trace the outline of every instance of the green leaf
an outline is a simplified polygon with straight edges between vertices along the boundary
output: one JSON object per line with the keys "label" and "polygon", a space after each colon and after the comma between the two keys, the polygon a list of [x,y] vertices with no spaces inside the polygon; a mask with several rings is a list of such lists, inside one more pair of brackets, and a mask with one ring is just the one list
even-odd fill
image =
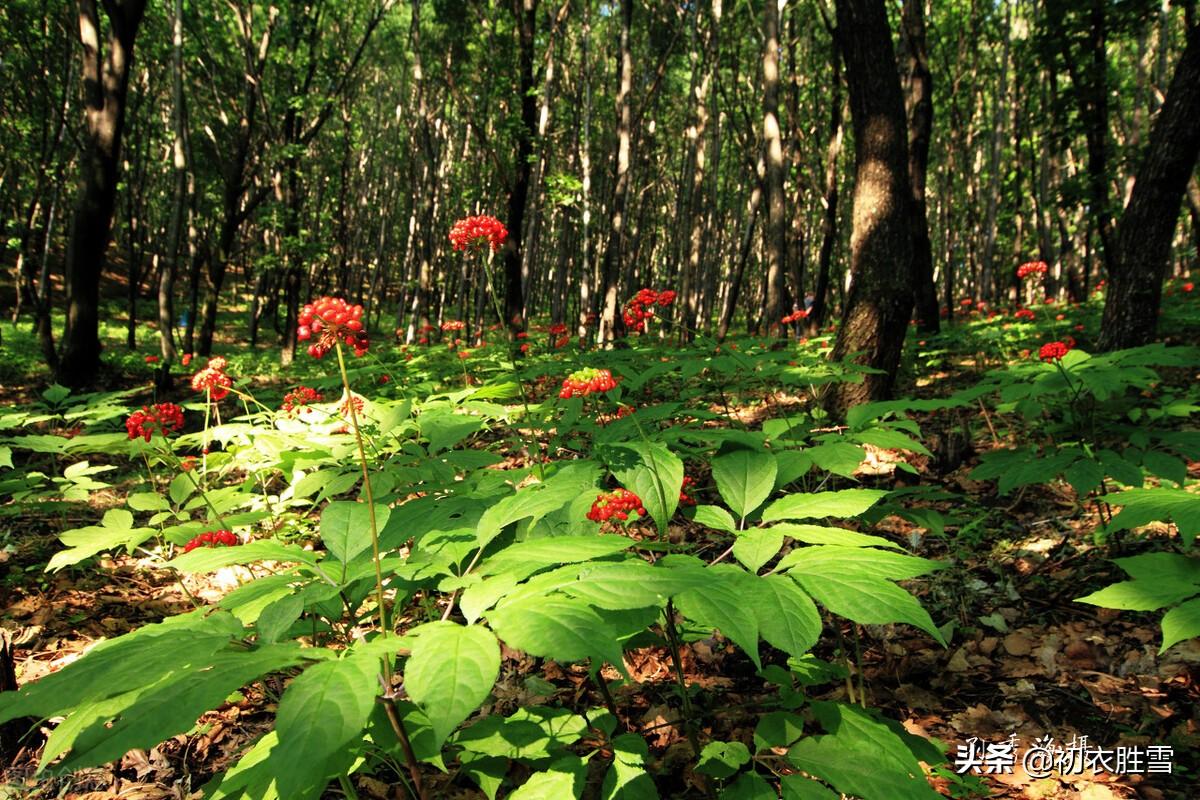
{"label": "green leaf", "polygon": [[762,716],[757,723],[754,734],[755,752],[759,753],[777,747],[789,747],[800,739],[804,731],[804,721],[802,717],[792,713],[781,711],[773,711]]}
{"label": "green leaf", "polygon": [[229,650],[199,657],[184,653],[178,655],[181,662],[174,670],[156,681],[94,703],[82,704],[52,733],[43,752],[42,767],[69,749],[69,755],[56,767],[72,771],[113,761],[133,748],[150,748],[175,735],[192,729],[200,715],[220,704],[233,691],[266,673],[301,663],[305,654],[297,644],[271,645],[251,651]]}
{"label": "green leaf", "polygon": [[1172,605],[1200,593],[1200,586],[1193,582],[1163,577],[1156,580],[1137,580],[1118,582],[1086,596],[1078,598],[1075,601],[1107,608],[1140,611],[1150,611]]}
{"label": "green leaf", "polygon": [[851,478],[865,457],[865,450],[860,446],[844,441],[838,441],[815,445],[808,448],[804,451],[812,460],[817,467],[842,477]]}
{"label": "green leaf", "polygon": [[[781,533],[789,538],[810,544],[819,544],[838,545],[850,547],[881,547],[902,550],[901,546],[884,538],[860,533],[841,528],[809,524],[789,523],[773,525],[770,529]],[[784,569],[782,563],[778,569]]]}
{"label": "green leaf", "polygon": [[194,480],[190,473],[185,471],[177,475],[171,482],[169,488],[169,495],[172,502],[177,506],[182,506],[195,490],[195,485]]}
{"label": "green leaf", "polygon": [[602,609],[613,610],[642,608],[652,606],[661,608],[670,597],[686,590],[709,587],[711,575],[708,571],[694,568],[674,568],[650,564],[640,559],[617,563],[603,563],[586,567],[580,572],[577,580],[562,587],[566,593]]}
{"label": "green leaf", "polygon": [[75,564],[103,551],[112,550],[122,546],[131,549],[155,534],[153,528],[135,528],[133,515],[125,509],[110,509],[104,514],[100,526],[91,526],[65,531],[58,537],[69,549],[54,554],[46,568],[47,572],[57,571],[63,567]]}
{"label": "green leaf", "polygon": [[755,528],[740,535],[733,545],[733,555],[749,572],[756,573],[768,562],[777,555],[783,545],[784,539],[783,533],[776,528]]}
{"label": "green leaf", "polygon": [[633,450],[640,458],[641,463],[635,465],[616,461],[610,463],[610,468],[622,485],[638,495],[647,511],[657,524],[660,533],[666,531],[668,522],[677,510],[684,473],[683,462],[664,445],[654,442],[619,443],[613,447]]}
{"label": "green leaf", "polygon": [[[322,512],[320,519],[320,532],[321,538],[330,554],[343,564],[347,564],[357,556],[371,548],[371,531],[370,508],[364,503],[345,501],[336,501],[328,504]],[[391,511],[386,505],[375,504],[376,531],[382,531],[386,525]]]}
{"label": "green leaf", "polygon": [[560,759],[552,764],[549,770],[533,774],[526,782],[508,796],[508,800],[565,800],[569,798],[580,799],[586,781],[587,767],[585,760],[575,757]]}
{"label": "green leaf", "polygon": [[594,463],[589,461],[570,465],[544,482],[531,484],[504,498],[487,509],[479,519],[476,536],[480,547],[486,546],[508,525],[526,518],[539,519],[570,504],[579,495],[593,489],[599,476],[599,467]]}
{"label": "green leaf", "polygon": [[463,772],[481,789],[490,800],[494,800],[509,770],[510,765],[508,759],[494,756],[482,756],[464,750],[460,756]]}
{"label": "green leaf", "polygon": [[156,492],[131,493],[126,500],[128,507],[136,511],[149,511],[170,510],[170,505],[166,499]]}
{"label": "green leaf", "polygon": [[100,701],[155,682],[170,674],[186,662],[183,658],[201,659],[225,648],[233,638],[242,636],[243,625],[228,612],[218,611],[210,614],[194,612],[169,618],[161,623],[152,624],[120,637],[99,643],[81,658],[34,682],[23,685],[18,691],[0,693],[0,723],[22,717],[43,718],[65,714],[76,707]]}
{"label": "green leaf", "polygon": [[781,780],[782,800],[839,800],[840,796],[820,783],[801,775],[785,775]]}
{"label": "green leaf", "polygon": [[777,471],[775,489],[782,489],[789,484],[797,480],[811,469],[813,463],[811,458],[802,451],[794,450],[783,450],[776,453]]}
{"label": "green leaf", "polygon": [[721,779],[728,778],[735,774],[752,759],[748,748],[742,743],[737,741],[731,742],[714,741],[709,743],[702,749],[696,771],[705,774]]}
{"label": "green leaf", "polygon": [[613,762],[605,776],[601,790],[601,800],[658,800],[659,796],[655,784],[645,769],[645,762],[649,755],[647,744],[639,734],[623,734],[612,739]]}
{"label": "green leaf", "polygon": [[414,644],[405,669],[405,685],[409,694],[430,719],[439,746],[487,698],[499,674],[500,650],[495,634],[479,625],[463,626],[445,620],[422,626]]}
{"label": "green leaf", "polygon": [[543,568],[562,564],[583,562],[606,557],[627,549],[635,543],[627,537],[616,535],[600,535],[596,536],[564,536],[536,539],[513,544],[481,562],[476,573],[484,576],[510,572],[524,578]]}
{"label": "green leaf", "polygon": [[1167,612],[1162,619],[1163,643],[1160,649],[1160,654],[1178,642],[1200,635],[1200,598],[1196,598],[1183,603]]}
{"label": "green leaf", "polygon": [[758,620],[760,634],[769,644],[797,658],[805,654],[816,644],[822,629],[820,615],[811,598],[797,586],[793,580],[779,575],[769,575],[754,581],[751,603]]}
{"label": "green leaf", "polygon": [[713,476],[719,493],[735,514],[743,518],[759,507],[769,496],[773,490],[777,472],[776,459],[770,452],[740,448],[714,458],[711,463]]}
{"label": "green leaf", "polygon": [[588,721],[568,709],[543,706],[535,706],[519,709],[507,718],[494,715],[488,716],[455,735],[454,743],[470,752],[486,756],[533,761],[545,759],[561,753],[584,736],[588,729]]}
{"label": "green leaf", "polygon": [[885,450],[903,450],[927,456],[931,455],[927,448],[914,439],[897,430],[889,428],[871,428],[854,434],[854,438],[861,443],[870,444]]}
{"label": "green leaf", "polygon": [[737,780],[719,793],[720,800],[777,800],[776,792],[763,777],[753,772],[746,772],[739,776]]}
{"label": "green leaf", "polygon": [[1190,548],[1200,530],[1200,495],[1182,489],[1164,488],[1149,489],[1130,489],[1108,497],[1110,504],[1123,507],[1106,529],[1113,531],[1131,529],[1145,525],[1153,521],[1174,521],[1184,542]]}
{"label": "green leaf", "polygon": [[306,670],[290,684],[279,703],[276,720],[279,744],[270,755],[270,767],[276,775],[279,794],[282,798],[290,798],[324,788],[329,779],[350,764],[379,691],[377,658],[350,656],[342,659],[320,663]]}
{"label": "green leaf", "polygon": [[304,609],[304,598],[298,594],[290,594],[274,601],[265,607],[256,621],[256,628],[258,632],[258,640],[263,643],[272,643],[278,641],[300,617]]}
{"label": "green leaf", "polygon": [[796,519],[834,517],[843,518],[853,517],[863,513],[887,494],[886,490],[848,489],[838,491],[788,495],[775,501],[764,510],[762,517],[764,522],[786,519]]}
{"label": "green leaf", "polygon": [[1171,481],[1182,487],[1187,478],[1187,466],[1184,461],[1161,451],[1151,450],[1143,453],[1143,466],[1153,474]]}
{"label": "green leaf", "polygon": [[901,622],[911,624],[925,631],[944,646],[944,638],[925,610],[912,595],[888,580],[846,572],[827,574],[792,574],[805,591],[832,612],[861,624],[883,624]]}
{"label": "green leaf", "polygon": [[487,613],[489,623],[498,636],[509,646],[533,655],[565,662],[573,662],[591,658],[599,662],[606,661],[619,668],[623,663],[621,648],[617,642],[617,631],[586,602],[562,597],[550,596],[529,598],[503,604]]}
{"label": "green leaf", "polygon": [[821,545],[794,549],[785,559],[793,577],[802,574],[817,575],[851,573],[859,577],[870,577],[894,580],[912,579],[945,568],[946,563],[886,550],[835,545]]}
{"label": "green leaf", "polygon": [[1099,486],[1104,477],[1104,470],[1093,460],[1085,458],[1075,462],[1064,471],[1064,476],[1076,493],[1077,497],[1081,500]]}
{"label": "green leaf", "polygon": [[737,526],[731,514],[725,509],[719,506],[711,505],[697,505],[694,510],[693,518],[696,523],[712,529],[732,533],[737,533]]}
{"label": "green leaf", "polygon": [[[250,748],[245,752],[235,765],[229,768],[226,772],[203,787],[203,795],[206,800],[237,800],[241,798],[254,798],[254,800],[277,800],[278,794],[275,788],[275,775],[270,771],[268,762],[272,751],[278,744],[278,735],[273,729],[265,734]],[[305,800],[304,796],[295,800]]]}
{"label": "green leaf", "polygon": [[244,544],[228,547],[201,547],[178,556],[166,563],[171,567],[186,574],[210,572],[230,565],[251,563],[265,560],[296,563],[317,564],[316,555],[294,544],[284,544],[274,540],[267,539],[248,542]]}
{"label": "green leaf", "polygon": [[703,627],[717,628],[724,636],[738,645],[761,670],[761,663],[758,651],[758,616],[746,603],[746,596],[757,579],[737,567],[721,564],[703,570],[710,577],[706,586],[679,593],[674,601],[677,608],[685,617]]}
{"label": "green leaf", "polygon": [[903,739],[887,726],[863,710],[843,704],[815,701],[811,706],[829,735],[803,738],[789,750],[788,760],[799,769],[829,782],[840,792],[861,797],[865,800],[937,800],[940,796],[930,788],[919,763]]}

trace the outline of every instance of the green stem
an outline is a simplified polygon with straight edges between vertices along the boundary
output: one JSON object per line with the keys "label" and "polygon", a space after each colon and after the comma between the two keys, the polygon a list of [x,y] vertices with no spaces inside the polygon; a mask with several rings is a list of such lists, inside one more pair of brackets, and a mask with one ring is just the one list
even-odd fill
{"label": "green stem", "polygon": [[[493,279],[491,268],[491,262],[493,255],[490,250],[482,263],[488,285],[488,293],[491,298],[494,310],[500,323],[505,325],[504,316],[498,298],[495,292],[495,283]],[[539,479],[545,481],[544,466],[542,462],[540,441],[537,436],[537,431],[531,427],[530,455],[534,460]],[[518,379],[517,383],[526,420],[533,421],[527,394],[523,380]],[[514,357],[512,352],[510,350],[510,357]]]}
{"label": "green stem", "polygon": [[[379,541],[373,494],[364,444],[358,422],[354,399],[347,372],[341,342],[337,340],[336,349],[340,372],[347,399],[351,422],[355,436],[364,483],[364,489],[368,510],[376,585],[376,596],[378,620],[382,638],[388,637],[388,624],[384,600]],[[384,659],[385,677],[390,686],[391,671],[390,659]]]}

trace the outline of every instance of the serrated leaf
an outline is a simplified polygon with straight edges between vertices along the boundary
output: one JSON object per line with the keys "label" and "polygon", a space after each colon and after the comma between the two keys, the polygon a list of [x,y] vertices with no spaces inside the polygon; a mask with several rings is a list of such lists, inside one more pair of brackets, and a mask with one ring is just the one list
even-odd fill
{"label": "serrated leaf", "polygon": [[[794,540],[816,545],[837,545],[849,547],[881,547],[902,550],[901,546],[884,538],[835,527],[793,523],[780,523],[770,528]],[[783,569],[782,564],[778,569]]]}
{"label": "serrated leaf", "polygon": [[1139,527],[1153,521],[1174,521],[1185,544],[1190,547],[1200,531],[1200,495],[1185,490],[1161,487],[1153,489],[1130,489],[1108,497],[1110,504],[1123,507],[1106,528],[1111,532]]}
{"label": "serrated leaf", "polygon": [[516,602],[506,602],[486,614],[492,630],[509,646],[533,655],[565,662],[579,661],[590,658],[601,662],[606,661],[618,667],[623,663],[621,649],[617,642],[617,632],[598,612],[582,600],[551,596],[527,598]]}
{"label": "serrated leaf", "polygon": [[863,710],[843,704],[817,701],[811,705],[829,735],[803,738],[789,750],[788,760],[799,769],[829,782],[840,792],[861,797],[865,800],[937,800],[940,796],[930,788],[918,761],[900,736]]}
{"label": "serrated leaf", "polygon": [[499,674],[500,658],[499,644],[492,632],[478,625],[463,626],[445,620],[423,626],[413,645],[405,670],[405,686],[409,694],[430,719],[438,746],[487,698]]}
{"label": "serrated leaf", "polygon": [[819,613],[810,597],[798,587],[793,580],[779,575],[769,575],[754,581],[751,602],[758,619],[760,636],[770,644],[794,657],[800,657],[813,647],[820,636],[822,625]]}
{"label": "serrated leaf", "polygon": [[[370,508],[364,503],[345,501],[336,501],[328,504],[322,512],[320,520],[320,532],[322,540],[330,554],[343,564],[347,564],[359,555],[371,548],[371,529]],[[375,504],[376,531],[382,531],[387,524],[390,514],[390,508],[382,504]]]}
{"label": "serrated leaf", "polygon": [[304,601],[302,596],[298,594],[291,594],[274,601],[265,607],[256,621],[255,626],[258,632],[258,641],[265,643],[272,643],[278,641],[300,617],[304,609]]}
{"label": "serrated leaf", "polygon": [[710,577],[706,586],[679,593],[674,600],[675,605],[685,617],[701,626],[718,629],[727,638],[734,642],[747,654],[757,667],[761,668],[758,646],[759,627],[757,614],[746,605],[745,598],[750,584],[757,579],[738,568],[727,565],[717,565],[703,571]]}
{"label": "serrated leaf", "polygon": [[799,715],[782,711],[773,711],[761,716],[756,725],[754,735],[755,751],[759,753],[777,747],[789,747],[801,738],[804,732],[804,720]]}
{"label": "serrated leaf", "polygon": [[1200,635],[1200,597],[1187,601],[1168,611],[1164,616],[1161,623],[1163,634],[1163,643],[1160,649],[1160,654],[1178,642],[1195,637]]}
{"label": "serrated leaf", "polygon": [[694,510],[693,519],[696,523],[712,529],[730,533],[737,533],[736,523],[731,514],[725,509],[719,506],[711,505],[697,505]]}
{"label": "serrated leaf", "polygon": [[780,563],[779,569],[783,570],[785,561],[793,576],[800,574],[817,575],[851,573],[857,576],[896,580],[912,579],[945,568],[945,563],[891,551],[869,548],[834,545],[818,545],[794,549]]}
{"label": "serrated leaf", "polygon": [[476,570],[477,574],[486,576],[502,573],[511,573],[523,578],[543,568],[563,564],[583,562],[606,557],[630,548],[635,543],[627,537],[616,535],[599,535],[595,536],[567,536],[544,538],[515,543],[484,560]]}
{"label": "serrated leaf", "polygon": [[768,562],[777,555],[783,545],[784,539],[784,534],[775,528],[754,528],[738,536],[733,546],[733,555],[749,572],[756,573]]}
{"label": "serrated leaf", "polygon": [[863,513],[886,495],[887,491],[866,489],[849,489],[840,491],[809,493],[799,493],[786,496],[775,501],[764,510],[762,520],[766,522],[788,519],[823,518],[828,517],[849,518]]}
{"label": "serrated leaf", "polygon": [[747,746],[738,741],[728,742],[714,741],[704,746],[701,752],[699,761],[695,768],[697,772],[721,779],[729,778],[750,761],[751,755]]}
{"label": "serrated leaf", "polygon": [[286,645],[271,645],[251,651],[227,650],[199,658],[177,653],[178,667],[158,680],[96,703],[83,704],[75,710],[56,728],[47,741],[42,757],[42,767],[69,750],[67,757],[56,766],[72,771],[113,761],[133,748],[150,748],[175,735],[190,730],[202,714],[220,704],[230,693],[265,673],[300,663],[305,655],[299,646],[290,643]]}
{"label": "serrated leaf", "polygon": [[279,743],[270,755],[270,767],[276,775],[280,797],[290,798],[310,793],[314,788],[323,789],[327,781],[351,762],[379,690],[378,674],[379,664],[375,658],[350,656],[339,660],[323,662],[311,667],[291,682],[279,703],[276,720]]}
{"label": "serrated leaf", "polygon": [[584,567],[576,580],[564,586],[563,591],[598,608],[610,610],[635,609],[651,606],[662,607],[670,597],[689,589],[705,588],[710,585],[711,574],[704,569],[672,568],[656,565],[637,559],[613,564],[603,563]]}
{"label": "serrated leaf", "polygon": [[248,542],[244,544],[226,547],[201,547],[178,556],[166,563],[172,568],[186,574],[209,572],[228,566],[238,564],[246,564],[264,560],[295,563],[316,564],[318,560],[314,554],[296,545],[283,543],[269,539]]}
{"label": "serrated leaf", "polygon": [[582,795],[586,779],[587,765],[581,758],[571,757],[557,760],[547,771],[535,773],[523,784],[508,796],[508,800],[565,800],[570,797],[578,800]]}
{"label": "serrated leaf", "polygon": [[647,744],[639,734],[623,734],[612,739],[613,762],[605,776],[601,790],[601,800],[658,800],[659,796],[655,784],[645,769],[645,761],[649,755]]}
{"label": "serrated leaf", "polygon": [[614,447],[631,450],[638,455],[641,463],[633,464],[618,462],[609,464],[613,473],[624,487],[636,493],[651,517],[655,520],[660,534],[666,531],[668,522],[677,509],[684,473],[683,462],[664,445],[654,442],[617,443]]}
{"label": "serrated leaf", "polygon": [[804,776],[794,774],[785,776],[781,780],[782,800],[840,800],[840,795],[814,780]]}
{"label": "serrated leaf", "polygon": [[793,572],[792,575],[806,592],[832,612],[861,624],[909,623],[925,631],[944,646],[945,641],[938,627],[934,625],[928,613],[912,595],[888,580],[846,572],[835,574],[806,574]]}
{"label": "serrated leaf", "polygon": [[720,495],[737,516],[744,518],[760,506],[770,495],[774,488],[777,469],[775,457],[770,452],[740,448],[713,458],[711,464],[713,477]]}
{"label": "serrated leaf", "polygon": [[1149,611],[1172,605],[1200,593],[1200,586],[1190,581],[1162,577],[1155,580],[1136,580],[1114,583],[1098,591],[1076,599],[1076,601],[1102,607],[1124,610]]}

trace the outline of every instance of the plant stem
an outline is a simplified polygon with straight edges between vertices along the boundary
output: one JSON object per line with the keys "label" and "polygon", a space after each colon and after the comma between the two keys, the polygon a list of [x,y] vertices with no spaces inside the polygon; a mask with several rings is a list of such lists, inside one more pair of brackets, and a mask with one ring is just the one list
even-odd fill
{"label": "plant stem", "polygon": [[[365,449],[358,422],[353,393],[351,389],[345,363],[341,341],[337,341],[336,349],[341,376],[347,399],[347,404],[350,414],[351,424],[355,435],[369,516],[372,550],[376,583],[376,596],[378,620],[382,637],[387,638],[389,629],[384,600],[379,543],[374,501]],[[385,678],[390,686],[391,670],[390,660],[384,659]]]}
{"label": "plant stem", "polygon": [[[499,323],[504,324],[504,316],[495,292],[495,284],[493,280],[491,269],[491,262],[493,255],[490,250],[482,263],[488,285],[488,293],[492,300],[492,304]],[[544,467],[541,457],[541,446],[536,431],[531,426],[531,450],[530,455],[534,460],[539,479],[545,481]],[[532,416],[525,387],[523,380],[517,379],[518,386],[526,419],[531,420]],[[514,357],[511,350],[510,357]]]}
{"label": "plant stem", "polygon": [[393,698],[385,695],[382,699],[388,719],[401,745],[417,800],[426,800],[419,764],[416,758],[408,735]]}
{"label": "plant stem", "polygon": [[683,708],[685,716],[685,725],[689,741],[696,756],[700,754],[699,740],[695,728],[694,711],[682,669],[680,654],[682,646],[674,620],[674,608],[672,602],[668,600],[665,613],[665,628],[670,646],[670,653],[676,680],[680,689]]}

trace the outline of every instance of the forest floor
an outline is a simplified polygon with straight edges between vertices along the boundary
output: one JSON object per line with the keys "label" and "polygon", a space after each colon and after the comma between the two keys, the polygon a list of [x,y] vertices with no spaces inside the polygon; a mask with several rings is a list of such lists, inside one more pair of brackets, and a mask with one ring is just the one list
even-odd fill
{"label": "forest floor", "polygon": [[[1073,602],[1088,591],[1122,578],[1108,558],[1156,549],[1169,534],[1165,525],[1098,547],[1092,540],[1100,518],[1064,484],[1035,485],[1009,495],[997,495],[995,483],[968,477],[980,454],[999,445],[983,406],[960,415],[972,437],[964,461],[943,473],[917,461],[919,485],[950,489],[958,499],[946,503],[947,512],[967,511],[973,522],[957,526],[944,537],[923,536],[901,522],[889,533],[914,545],[913,553],[953,564],[926,582],[922,602],[935,620],[950,624],[949,648],[908,626],[842,625],[818,644],[815,655],[850,667],[852,677],[823,686],[818,698],[859,701],[948,746],[951,759],[974,739],[997,745],[1016,736],[1018,754],[1012,772],[978,776],[976,795],[1030,800],[1131,798],[1171,800],[1200,796],[1200,640],[1191,638],[1159,655],[1159,615],[1112,611]],[[242,566],[187,578],[187,593],[149,560],[130,555],[106,556],[90,565],[47,574],[42,568],[60,546],[54,536],[64,528],[92,522],[136,485],[132,482],[93,495],[86,507],[72,506],[70,515],[9,508],[0,525],[0,625],[12,634],[19,683],[35,680],[74,661],[96,640],[113,637],[189,608],[193,600],[212,603],[252,575]],[[202,718],[196,728],[148,751],[134,750],[116,764],[64,776],[34,776],[39,738],[0,767],[0,797],[150,800],[199,797],[198,787],[234,762],[236,754],[271,725],[276,699],[259,686],[239,694]],[[640,686],[615,698],[630,728],[648,736],[655,773],[677,775],[672,789],[680,795],[699,790],[699,778],[683,767],[692,758],[677,710],[667,701],[673,675],[664,649],[648,648],[628,652],[626,666]],[[747,658],[726,640],[716,637],[684,647],[682,663],[688,683],[722,690],[725,709],[704,720],[703,734],[719,739],[747,739],[766,688]],[[1172,774],[1150,774],[1146,763],[1126,774],[1030,774],[1019,755],[1047,734],[1064,747],[1075,736],[1111,747],[1173,745]],[[489,709],[507,713],[522,705],[573,704],[593,689],[583,668],[533,658],[507,649]],[[937,395],[971,378],[962,366],[968,352],[910,374],[899,393]],[[896,451],[870,450],[876,469],[863,479],[886,485],[897,479],[888,467]],[[433,797],[482,799],[477,788],[434,778]],[[361,798],[403,798],[400,790],[363,776],[355,785]],[[947,796],[967,796],[963,780],[930,779]],[[36,395],[36,386],[4,386],[8,401]],[[758,403],[734,411],[769,416],[776,410]],[[915,414],[924,429],[946,421]],[[1200,462],[1187,465],[1190,479],[1200,479]],[[771,399],[781,405],[793,399],[781,393]]]}

